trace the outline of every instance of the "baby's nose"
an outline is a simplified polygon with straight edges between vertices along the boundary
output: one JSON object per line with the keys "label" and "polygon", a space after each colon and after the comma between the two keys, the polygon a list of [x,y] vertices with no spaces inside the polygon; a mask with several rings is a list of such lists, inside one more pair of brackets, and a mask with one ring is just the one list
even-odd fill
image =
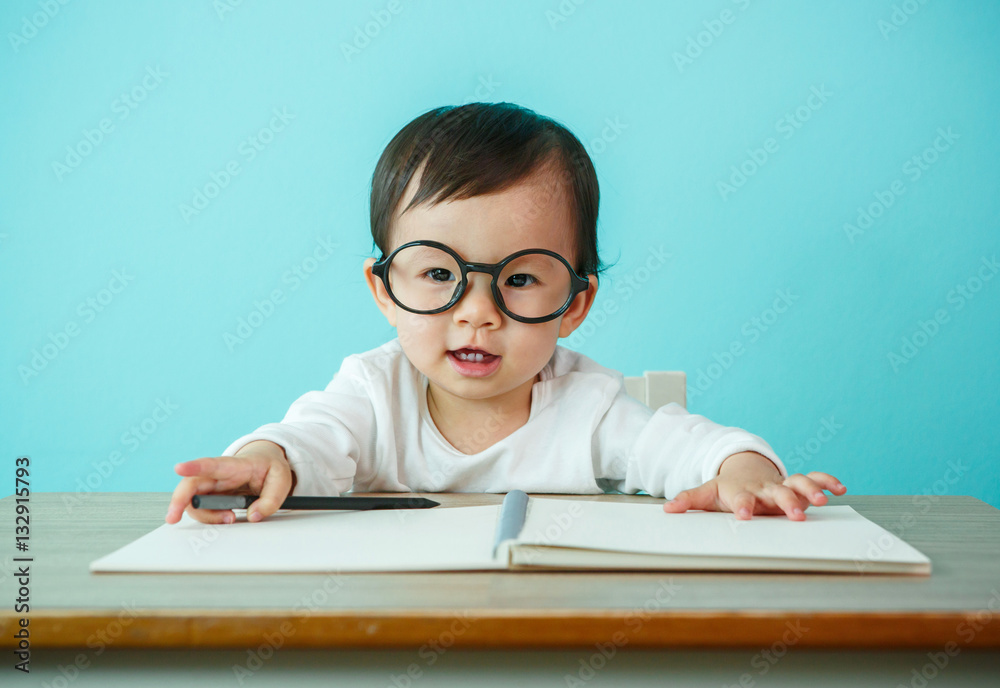
{"label": "baby's nose", "polygon": [[476,321],[475,324],[498,323],[500,318],[500,312],[493,295],[491,288],[491,275],[484,273],[470,273],[466,276],[468,280],[464,294],[456,306],[456,318],[461,320]]}

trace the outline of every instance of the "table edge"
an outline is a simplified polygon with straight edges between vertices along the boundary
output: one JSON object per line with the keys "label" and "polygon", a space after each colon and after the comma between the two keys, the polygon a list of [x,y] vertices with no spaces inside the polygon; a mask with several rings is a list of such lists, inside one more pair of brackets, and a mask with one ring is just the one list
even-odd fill
{"label": "table edge", "polygon": [[[560,610],[473,608],[449,611],[420,608],[404,610],[357,610],[290,613],[286,610],[218,610],[190,609],[146,610],[134,615],[83,609],[61,609],[33,612],[28,615],[32,648],[244,648],[258,646],[298,648],[425,648],[433,644],[470,649],[543,649],[592,648],[599,643],[614,643],[617,647],[654,648],[679,647],[728,648],[766,647],[776,643],[817,648],[947,648],[1000,648],[1000,624],[992,623],[992,610],[944,611],[836,611],[790,612],[782,610],[677,610],[650,612],[627,610]],[[0,612],[0,647],[14,648],[20,617],[10,612]]]}

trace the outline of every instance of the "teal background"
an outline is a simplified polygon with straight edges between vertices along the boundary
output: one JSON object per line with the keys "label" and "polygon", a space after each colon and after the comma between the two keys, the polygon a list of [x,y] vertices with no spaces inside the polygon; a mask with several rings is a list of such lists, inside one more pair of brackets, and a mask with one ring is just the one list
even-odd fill
{"label": "teal background", "polygon": [[[794,471],[833,472],[856,494],[974,495],[998,507],[1000,281],[986,265],[1000,252],[998,235],[1000,8],[996,2],[585,2],[243,2],[101,2],[5,1],[0,8],[0,268],[2,295],[0,456],[12,473],[16,456],[31,456],[33,491],[171,491],[176,461],[218,455],[235,437],[282,416],[295,397],[326,385],[346,355],[376,347],[394,336],[363,284],[361,264],[371,252],[367,202],[371,174],[382,149],[404,124],[431,107],[481,100],[515,102],[561,121],[587,145],[601,180],[600,247],[604,260],[618,262],[603,280],[592,315],[578,335],[560,342],[630,376],[653,368],[688,372],[690,410],[764,436]],[[185,218],[180,209],[234,160],[239,170],[200,213]],[[850,236],[844,226],[892,188],[903,189],[863,233]],[[277,288],[283,294],[242,344],[225,340]],[[291,117],[250,160],[246,140],[271,125],[275,108]],[[86,152],[87,131],[98,142],[69,172],[54,169],[73,147]],[[752,173],[731,193],[719,190],[741,164]],[[915,180],[906,162],[922,154],[933,159]],[[346,56],[344,48],[368,26],[367,44]],[[645,269],[651,250],[671,254],[656,270]],[[337,244],[328,256],[318,240]],[[120,98],[135,91],[134,109]],[[30,368],[37,350],[45,367]]]}

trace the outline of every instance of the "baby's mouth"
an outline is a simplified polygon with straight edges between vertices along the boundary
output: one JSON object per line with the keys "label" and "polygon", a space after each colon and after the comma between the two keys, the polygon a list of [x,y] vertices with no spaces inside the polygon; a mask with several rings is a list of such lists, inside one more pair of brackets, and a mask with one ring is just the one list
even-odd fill
{"label": "baby's mouth", "polygon": [[460,360],[470,362],[489,363],[500,356],[476,349],[464,348],[457,350],[447,352]]}
{"label": "baby's mouth", "polygon": [[494,374],[502,364],[502,357],[479,349],[461,348],[457,350],[451,350],[447,352],[447,357],[453,369],[465,378],[485,378]]}

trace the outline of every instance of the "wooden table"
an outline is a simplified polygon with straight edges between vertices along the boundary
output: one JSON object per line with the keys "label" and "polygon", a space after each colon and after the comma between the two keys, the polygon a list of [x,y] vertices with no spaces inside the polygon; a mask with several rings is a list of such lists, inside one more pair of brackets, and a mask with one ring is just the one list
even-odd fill
{"label": "wooden table", "polygon": [[[813,658],[802,666],[815,672],[817,658],[855,657],[830,663],[835,674],[863,665],[856,659],[872,649],[891,654],[916,671],[941,652],[939,687],[962,675],[966,685],[1000,660],[1000,511],[973,497],[830,496],[829,504],[846,504],[911,543],[933,560],[933,575],[647,572],[292,574],[90,574],[89,563],[161,525],[171,493],[39,493],[31,496],[30,552],[15,553],[13,533],[5,539],[0,645],[13,651],[20,617],[11,602],[19,595],[12,556],[31,556],[29,625],[35,677],[40,658],[53,657],[52,676],[75,657],[132,662],[138,670],[150,664],[134,659],[138,650],[152,650],[161,661],[173,649],[184,667],[200,660],[191,655],[215,651],[275,665],[294,650],[322,650],[322,656],[358,659],[361,655],[410,658],[409,668],[390,681],[383,665],[380,685],[410,685],[420,679],[411,670],[428,671],[450,648],[453,663],[469,652],[491,650],[493,658],[521,656],[525,671],[541,648],[576,658],[558,684],[572,683],[565,676],[604,677],[605,664],[621,670],[645,650],[660,658],[696,657],[699,651],[740,658],[726,680],[746,687],[745,674],[757,682],[794,666],[793,656]],[[500,503],[502,494],[423,494],[442,503],[440,508]],[[662,503],[660,499],[635,495],[544,495],[556,498]],[[14,497],[6,497],[0,503],[5,523],[14,524]],[[911,685],[912,676],[895,673],[886,685]],[[72,685],[84,685],[98,673],[82,670]],[[888,665],[882,660],[871,665],[883,671]]]}

